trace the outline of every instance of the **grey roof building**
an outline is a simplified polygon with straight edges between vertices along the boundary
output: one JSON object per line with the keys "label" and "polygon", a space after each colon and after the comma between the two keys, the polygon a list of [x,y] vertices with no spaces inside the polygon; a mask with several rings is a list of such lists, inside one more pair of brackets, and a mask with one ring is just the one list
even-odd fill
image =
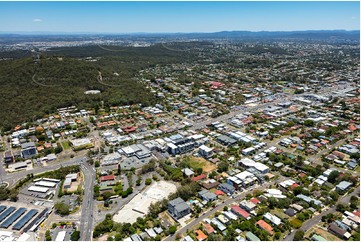
{"label": "grey roof building", "polygon": [[215,193],[210,192],[207,190],[203,190],[198,193],[198,194],[201,199],[208,202],[215,201],[217,199],[217,195],[213,194]]}
{"label": "grey roof building", "polygon": [[226,193],[234,194],[233,193],[235,192],[235,188],[231,185],[227,183],[223,183],[219,185],[218,188],[220,190]]}
{"label": "grey roof building", "polygon": [[25,159],[27,159],[37,155],[37,150],[34,142],[29,142],[21,144],[22,152],[21,150],[22,156]]}
{"label": "grey roof building", "polygon": [[178,219],[183,217],[191,212],[191,210],[188,204],[182,199],[178,197],[176,199],[169,201],[168,206],[168,211],[174,218]]}
{"label": "grey roof building", "polygon": [[336,184],[336,190],[340,192],[344,192],[348,190],[352,185],[352,183],[345,181],[340,182],[337,186]]}

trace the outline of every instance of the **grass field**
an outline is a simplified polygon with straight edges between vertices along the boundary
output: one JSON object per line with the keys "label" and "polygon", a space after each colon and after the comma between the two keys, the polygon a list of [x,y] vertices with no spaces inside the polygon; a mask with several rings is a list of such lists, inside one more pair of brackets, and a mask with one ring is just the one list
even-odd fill
{"label": "grass field", "polygon": [[186,157],[185,160],[187,165],[191,167],[194,170],[201,168],[203,169],[203,172],[207,172],[207,173],[212,171],[216,169],[217,168],[216,165],[208,161],[203,158],[195,157]]}
{"label": "grass field", "polygon": [[69,141],[65,141],[61,143],[64,150],[70,149],[70,145]]}

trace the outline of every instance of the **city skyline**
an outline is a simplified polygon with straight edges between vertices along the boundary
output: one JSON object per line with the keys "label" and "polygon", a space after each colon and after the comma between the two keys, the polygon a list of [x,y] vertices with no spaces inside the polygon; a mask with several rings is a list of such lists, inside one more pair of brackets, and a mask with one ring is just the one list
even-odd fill
{"label": "city skyline", "polygon": [[359,2],[352,2],[0,2],[0,32],[75,32],[80,33],[84,32],[101,33],[137,33],[141,32],[152,33],[179,33],[233,31],[293,31],[316,30],[360,30],[360,6]]}

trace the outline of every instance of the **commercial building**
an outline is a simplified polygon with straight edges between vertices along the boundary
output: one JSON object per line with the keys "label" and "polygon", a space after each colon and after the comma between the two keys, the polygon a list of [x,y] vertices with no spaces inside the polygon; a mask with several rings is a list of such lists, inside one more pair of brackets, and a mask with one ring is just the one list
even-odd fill
{"label": "commercial building", "polygon": [[22,148],[21,152],[22,158],[26,159],[31,158],[37,155],[37,150],[34,142],[29,142],[21,144],[21,148]]}

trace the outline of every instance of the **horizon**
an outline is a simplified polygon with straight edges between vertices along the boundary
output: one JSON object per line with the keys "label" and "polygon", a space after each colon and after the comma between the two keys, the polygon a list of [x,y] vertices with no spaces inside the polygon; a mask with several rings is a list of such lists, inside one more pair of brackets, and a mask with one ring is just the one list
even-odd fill
{"label": "horizon", "polygon": [[360,30],[360,4],[357,0],[348,2],[0,2],[0,33],[31,32],[77,33],[108,34],[128,34],[143,33],[154,34],[177,33],[181,34],[188,33],[211,33],[229,31],[271,32],[304,31],[340,30],[350,31]]}
{"label": "horizon", "polygon": [[211,34],[228,32],[231,33],[243,32],[256,33],[264,33],[262,32],[271,33],[282,33],[305,32],[360,32],[360,30],[355,29],[351,30],[341,29],[318,29],[316,30],[277,30],[273,31],[263,30],[258,31],[242,30],[224,30],[213,32],[67,32],[45,31],[0,31],[0,35],[23,35],[34,34],[38,35],[45,34],[74,35],[85,35],[96,34],[115,35],[113,34],[120,35],[139,35],[146,34],[144,35],[157,34],[173,35],[182,34]]}

